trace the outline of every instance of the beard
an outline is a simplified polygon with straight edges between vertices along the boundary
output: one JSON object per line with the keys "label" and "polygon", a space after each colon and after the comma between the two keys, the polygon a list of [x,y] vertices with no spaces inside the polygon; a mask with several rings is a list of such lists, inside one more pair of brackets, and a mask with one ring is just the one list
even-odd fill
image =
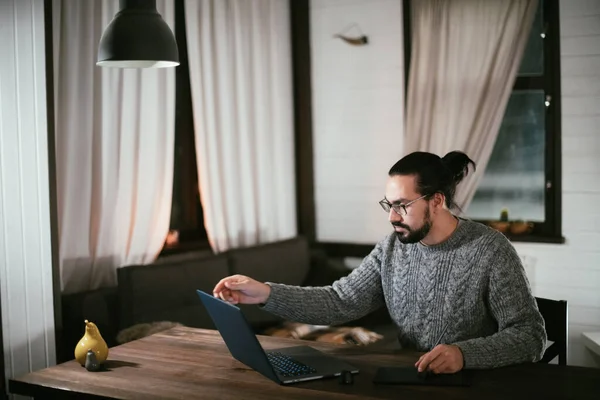
{"label": "beard", "polygon": [[406,244],[412,244],[417,243],[424,239],[430,231],[432,226],[432,221],[431,223],[429,208],[427,208],[425,213],[423,225],[418,229],[414,229],[407,225],[400,222],[392,222],[392,226],[404,228],[407,232],[398,232],[394,230],[397,238],[401,243]]}

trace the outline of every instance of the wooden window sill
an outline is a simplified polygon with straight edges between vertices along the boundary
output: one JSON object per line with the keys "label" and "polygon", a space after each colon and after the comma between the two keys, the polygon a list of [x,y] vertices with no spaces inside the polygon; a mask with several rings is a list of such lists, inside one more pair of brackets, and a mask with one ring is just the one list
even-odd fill
{"label": "wooden window sill", "polygon": [[526,235],[517,235],[505,234],[506,237],[512,242],[540,243],[559,244],[565,244],[565,238],[562,236],[550,236],[534,235],[530,234]]}
{"label": "wooden window sill", "polygon": [[211,246],[207,240],[201,240],[197,241],[190,241],[182,242],[172,245],[164,247],[160,253],[158,257],[159,258],[170,256],[172,255],[195,251],[211,250]]}

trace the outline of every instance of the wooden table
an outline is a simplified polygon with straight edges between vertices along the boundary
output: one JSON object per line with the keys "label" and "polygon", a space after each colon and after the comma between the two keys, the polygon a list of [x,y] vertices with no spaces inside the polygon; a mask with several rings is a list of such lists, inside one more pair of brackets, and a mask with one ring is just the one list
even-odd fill
{"label": "wooden table", "polygon": [[[540,364],[530,364],[485,371],[469,371],[473,384],[469,387],[399,386],[373,384],[372,379],[378,366],[406,366],[414,364],[419,354],[399,351],[394,354],[369,353],[363,347],[335,345],[315,342],[302,342],[348,361],[361,369],[353,385],[340,385],[337,379],[327,379],[286,386],[281,386],[259,374],[231,357],[218,332],[214,331],[180,327],[110,349],[106,372],[89,372],[74,361],[68,362],[9,380],[9,392],[41,398],[106,399],[190,399],[194,398],[226,400],[231,399],[368,399],[383,398],[406,399],[508,399],[523,398],[544,399],[555,398],[600,399],[600,369]],[[260,336],[259,339],[266,349],[299,344],[294,340]]]}

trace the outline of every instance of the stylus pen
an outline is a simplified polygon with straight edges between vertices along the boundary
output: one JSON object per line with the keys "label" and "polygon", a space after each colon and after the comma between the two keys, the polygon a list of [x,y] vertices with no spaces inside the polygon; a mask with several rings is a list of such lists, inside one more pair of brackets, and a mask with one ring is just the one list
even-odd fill
{"label": "stylus pen", "polygon": [[[441,343],[441,341],[447,329],[449,324],[447,323],[444,327],[442,331],[442,332],[433,346],[432,346],[431,350]],[[422,371],[424,372],[419,372],[420,377],[421,376],[425,376],[431,373],[432,372],[426,371]]]}
{"label": "stylus pen", "polygon": [[444,328],[442,332],[435,343],[432,348],[436,348],[435,347],[440,344],[442,339],[445,334],[449,324],[447,323],[444,327]]}

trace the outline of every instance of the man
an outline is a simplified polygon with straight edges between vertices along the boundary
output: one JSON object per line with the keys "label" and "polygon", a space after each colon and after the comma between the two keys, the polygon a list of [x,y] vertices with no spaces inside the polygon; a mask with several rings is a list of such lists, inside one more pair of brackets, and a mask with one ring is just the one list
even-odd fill
{"label": "man", "polygon": [[394,232],[379,242],[358,268],[345,277],[326,287],[300,287],[269,283],[261,283],[241,275],[224,278],[214,288],[214,295],[232,303],[259,304],[266,310],[290,320],[313,324],[337,324],[360,318],[385,304],[398,329],[400,344],[404,347],[426,352],[415,364],[420,372],[453,373],[465,368],[493,368],[517,363],[538,361],[544,353],[546,338],[544,324],[515,249],[503,235],[481,224],[454,216],[450,211],[454,206],[455,188],[468,172],[469,165],[476,166],[465,153],[451,152],[442,158],[431,153],[415,152],[404,157],[390,169],[384,199],[379,203],[388,214]]}

